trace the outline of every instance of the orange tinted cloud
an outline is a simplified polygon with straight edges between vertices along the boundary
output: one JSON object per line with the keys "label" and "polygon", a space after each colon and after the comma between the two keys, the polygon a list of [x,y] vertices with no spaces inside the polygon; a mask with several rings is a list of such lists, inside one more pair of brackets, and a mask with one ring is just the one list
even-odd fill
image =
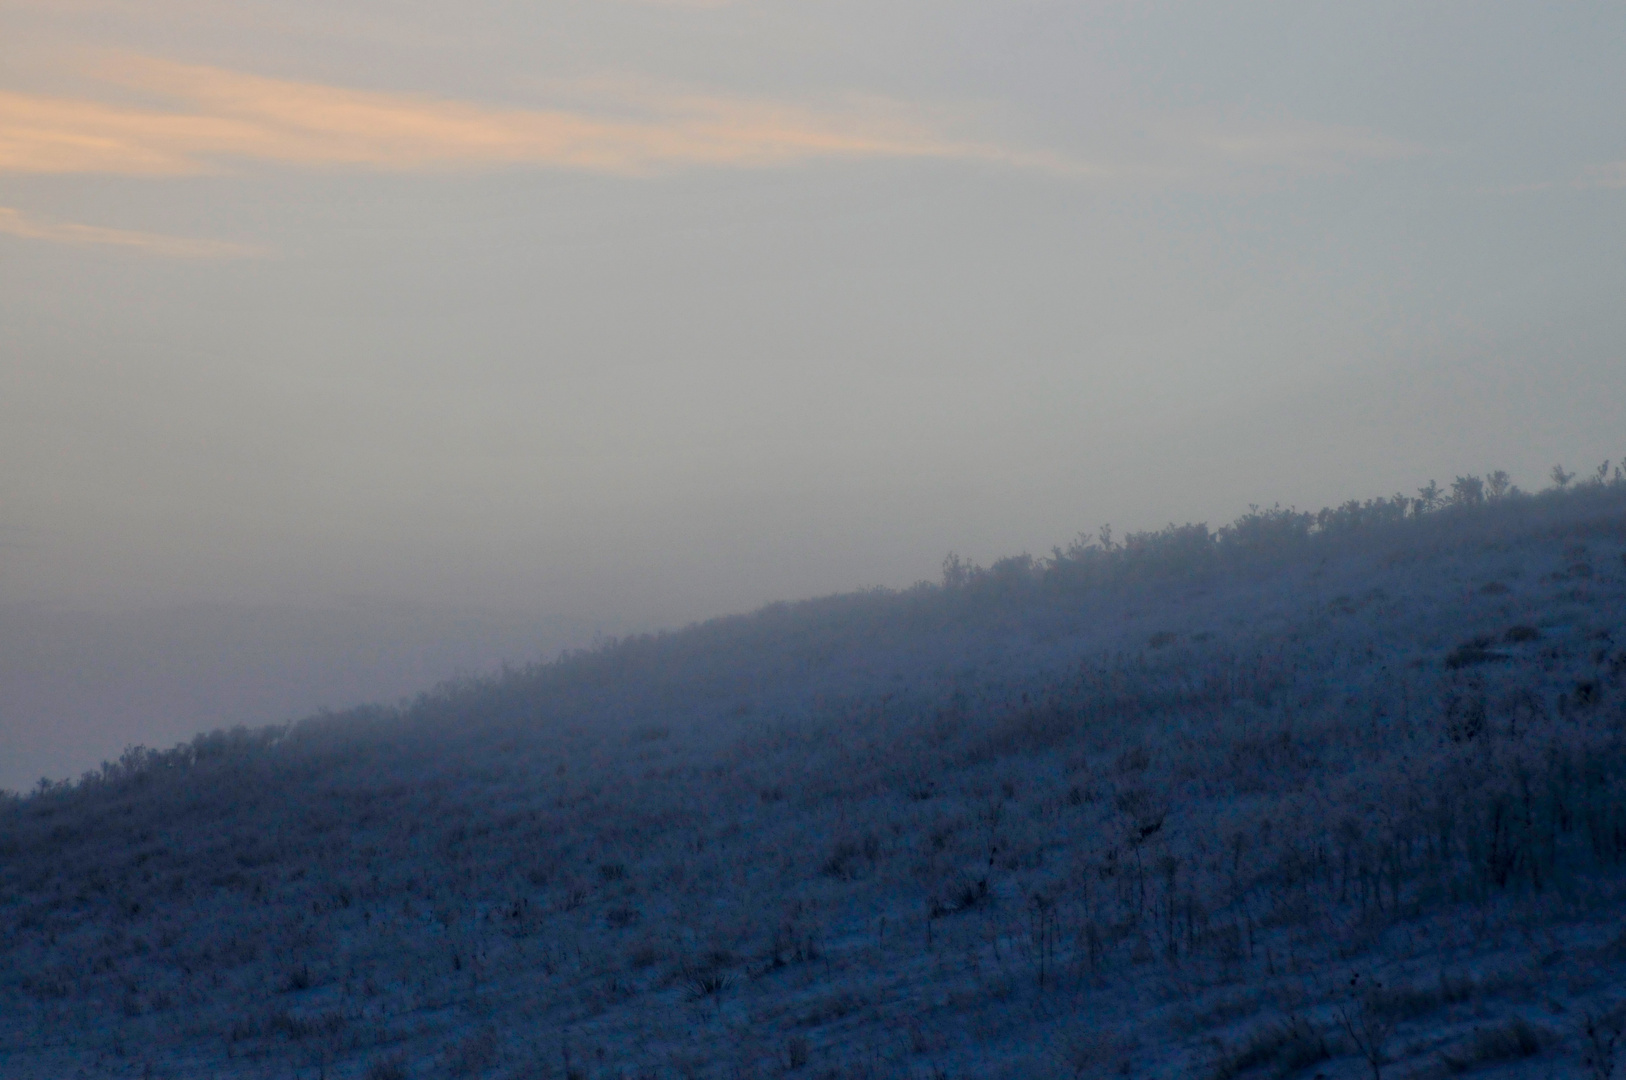
{"label": "orange tinted cloud", "polygon": [[141,93],[176,103],[171,110],[0,92],[0,171],[44,173],[93,172],[135,175],[172,175],[213,171],[245,160],[315,168],[356,167],[386,170],[465,169],[525,165],[636,175],[681,166],[764,167],[818,158],[968,158],[1071,171],[1077,167],[1055,159],[950,138],[899,107],[875,103],[825,110],[716,97],[644,91],[636,102],[619,101],[616,113],[573,109],[514,109],[268,78],[215,68],[133,58],[106,69],[103,74]]}
{"label": "orange tinted cloud", "polygon": [[135,249],[152,254],[185,258],[232,258],[262,254],[259,249],[220,241],[177,237],[74,223],[44,221],[24,214],[15,208],[0,207],[0,233],[36,240],[77,245],[106,245]]}

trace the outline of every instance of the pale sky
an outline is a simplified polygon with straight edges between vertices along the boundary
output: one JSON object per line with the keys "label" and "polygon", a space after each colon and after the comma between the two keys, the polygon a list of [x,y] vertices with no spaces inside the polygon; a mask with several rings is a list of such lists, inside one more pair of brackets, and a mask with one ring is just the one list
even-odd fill
{"label": "pale sky", "polygon": [[[387,618],[348,638],[364,656],[424,647],[424,612],[446,611],[445,664],[528,657],[591,632],[662,627],[788,598],[931,578],[948,549],[982,560],[1065,542],[1081,529],[1227,520],[1252,502],[1316,506],[1499,467],[1535,487],[1555,461],[1585,468],[1626,448],[1626,6],[1619,4],[1162,4],[966,0],[845,2],[0,0],[0,607],[14,621],[72,612],[83,634],[141,635],[131,611],[414,611],[410,633]],[[115,723],[81,718],[131,687],[112,676],[89,698],[68,645],[10,624],[39,653],[33,690],[0,694],[0,787],[232,719],[237,685],[244,719],[412,689],[439,660],[398,662],[376,681],[297,665],[298,617],[274,649],[280,697],[250,657],[210,661],[209,708],[178,702]],[[175,629],[162,657],[197,667],[196,635]]]}

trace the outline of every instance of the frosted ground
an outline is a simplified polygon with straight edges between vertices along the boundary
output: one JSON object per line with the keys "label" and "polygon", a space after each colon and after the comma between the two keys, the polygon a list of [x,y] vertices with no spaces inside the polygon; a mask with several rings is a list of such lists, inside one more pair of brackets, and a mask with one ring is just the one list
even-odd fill
{"label": "frosted ground", "polygon": [[946,565],[944,584],[784,605],[434,690],[411,704],[206,736],[168,752],[133,751],[96,774],[0,804],[0,1077],[473,1077],[1364,1077],[1607,1077],[1626,1006],[1626,488],[1618,475],[1535,497],[1459,485],[1452,500],[1379,500],[1313,515],[1257,510],[1216,534],[1198,526],[1076,543],[1046,559]]}

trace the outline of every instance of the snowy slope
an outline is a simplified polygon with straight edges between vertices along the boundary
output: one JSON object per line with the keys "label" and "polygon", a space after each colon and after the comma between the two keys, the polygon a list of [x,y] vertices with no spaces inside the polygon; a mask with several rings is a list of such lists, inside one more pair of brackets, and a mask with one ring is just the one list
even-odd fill
{"label": "snowy slope", "polygon": [[0,807],[0,1076],[323,1077],[892,1077],[1606,1075],[1586,1057],[1621,1020],[1626,974],[1626,484],[1447,510],[1304,537],[1247,558],[1167,532],[1156,558],[1062,552],[1049,566],[1016,559],[933,586],[787,605],[426,693],[413,707],[322,717],[288,728],[218,733],[166,754],[135,753],[99,774]]}

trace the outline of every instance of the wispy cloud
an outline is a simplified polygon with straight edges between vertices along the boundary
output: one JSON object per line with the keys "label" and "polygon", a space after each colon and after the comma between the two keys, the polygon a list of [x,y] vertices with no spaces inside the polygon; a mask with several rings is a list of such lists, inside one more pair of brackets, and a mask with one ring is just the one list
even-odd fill
{"label": "wispy cloud", "polygon": [[248,161],[314,168],[357,167],[384,170],[472,169],[526,165],[634,175],[687,166],[767,167],[823,158],[958,158],[1061,171],[1088,171],[1066,159],[948,135],[946,126],[894,102],[872,99],[823,108],[635,87],[605,108],[521,109],[268,78],[234,71],[127,57],[99,73],[131,89],[175,104],[169,109],[0,92],[0,171],[43,173],[93,172],[132,175],[174,175],[215,171]]}
{"label": "wispy cloud", "polygon": [[1626,160],[1589,167],[1576,182],[1574,186],[1584,188],[1626,189]]}
{"label": "wispy cloud", "polygon": [[1267,120],[1247,120],[1234,118],[1173,121],[1156,125],[1159,134],[1171,144],[1208,159],[1218,159],[1235,167],[1254,169],[1277,169],[1295,173],[1342,173],[1358,162],[1403,159],[1428,153],[1428,148],[1365,129],[1314,123],[1292,118],[1281,117]]}
{"label": "wispy cloud", "polygon": [[75,223],[47,221],[32,217],[14,208],[0,207],[0,233],[33,240],[76,245],[105,245],[134,249],[151,254],[171,257],[201,259],[238,258],[263,254],[261,249],[223,241],[178,237]]}
{"label": "wispy cloud", "polygon": [[647,6],[694,9],[699,10],[711,10],[737,6],[747,1],[745,0],[621,0],[619,2],[641,4]]}
{"label": "wispy cloud", "polygon": [[1490,186],[1477,189],[1489,193],[1510,195],[1560,191],[1617,190],[1626,189],[1626,161],[1589,165],[1567,181],[1549,180],[1508,185]]}

